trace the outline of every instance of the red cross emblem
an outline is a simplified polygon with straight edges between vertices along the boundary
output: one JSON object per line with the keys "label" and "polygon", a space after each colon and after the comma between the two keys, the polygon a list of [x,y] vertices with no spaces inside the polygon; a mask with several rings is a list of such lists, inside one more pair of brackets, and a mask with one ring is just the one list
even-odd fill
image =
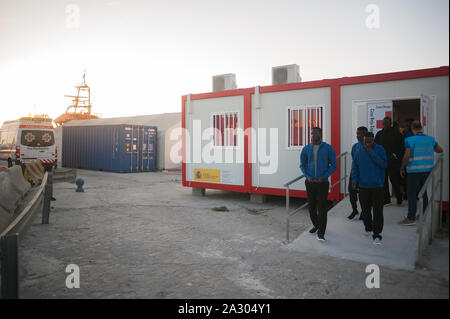
{"label": "red cross emblem", "polygon": [[51,138],[50,134],[47,133],[42,136],[42,140],[46,142],[47,144],[51,139]]}
{"label": "red cross emblem", "polygon": [[[383,127],[383,120],[378,120],[377,119],[376,124],[377,129],[382,129]],[[385,113],[385,117],[390,117],[392,120],[392,111],[386,111]]]}
{"label": "red cross emblem", "polygon": [[30,132],[25,135],[25,139],[29,142],[32,142],[35,138],[35,136]]}

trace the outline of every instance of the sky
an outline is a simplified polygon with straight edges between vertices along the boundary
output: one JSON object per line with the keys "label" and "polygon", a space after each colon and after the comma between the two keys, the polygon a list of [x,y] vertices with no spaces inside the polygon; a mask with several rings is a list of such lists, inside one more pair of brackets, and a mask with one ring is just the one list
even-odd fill
{"label": "sky", "polygon": [[86,69],[86,82],[91,88],[92,112],[105,117],[133,116],[181,111],[181,95],[212,91],[212,75],[235,73],[238,89],[271,84],[271,67],[298,63],[303,81],[428,68],[449,65],[449,0],[339,0],[281,0],[273,1],[239,0],[216,1],[192,0],[145,1],[129,0],[88,0],[84,1],[44,0],[0,0],[0,123],[31,114],[47,114],[53,118],[63,114],[72,101],[63,95],[74,95],[76,84],[82,81],[82,74]]}

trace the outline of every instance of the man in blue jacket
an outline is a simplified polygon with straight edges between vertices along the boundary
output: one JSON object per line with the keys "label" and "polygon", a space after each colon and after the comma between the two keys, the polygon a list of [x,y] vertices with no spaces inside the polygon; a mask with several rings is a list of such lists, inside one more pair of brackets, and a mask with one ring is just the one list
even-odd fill
{"label": "man in blue jacket", "polygon": [[[384,221],[383,217],[384,195],[384,189],[385,173],[387,166],[387,157],[385,149],[380,145],[374,143],[374,136],[372,132],[366,132],[364,139],[364,147],[359,148],[356,153],[352,163],[352,187],[359,190],[359,194],[362,207],[362,215],[367,236],[372,235],[375,245],[381,245],[382,236],[381,235],[383,228]],[[372,208],[373,210],[373,219],[372,216]]]}
{"label": "man in blue jacket", "polygon": [[[350,173],[348,189],[350,201],[352,208],[352,212],[348,217],[348,219],[352,219],[357,215],[359,214],[357,207],[358,193],[357,189],[353,189],[352,184],[352,174]],[[358,142],[353,145],[351,150],[352,162],[354,159],[354,157],[359,148],[363,147],[364,143],[363,145],[364,136],[368,131],[367,127],[362,126],[357,128],[356,134],[357,140]],[[360,220],[362,220],[362,213],[360,216]]]}
{"label": "man in blue jacket", "polygon": [[313,227],[309,232],[313,234],[317,232],[317,239],[320,241],[325,241],[325,233],[327,221],[327,199],[329,188],[328,178],[337,168],[335,151],[332,146],[322,141],[322,129],[315,126],[312,130],[312,142],[303,148],[300,158],[300,168],[304,175],[310,215]]}

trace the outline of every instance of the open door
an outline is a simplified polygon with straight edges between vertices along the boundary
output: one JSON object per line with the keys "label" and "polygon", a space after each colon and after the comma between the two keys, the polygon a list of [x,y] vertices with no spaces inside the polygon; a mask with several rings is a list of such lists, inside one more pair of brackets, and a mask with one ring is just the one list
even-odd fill
{"label": "open door", "polygon": [[429,95],[421,94],[421,110],[420,108],[421,116],[421,121],[423,128],[424,132],[426,135],[435,136],[435,125],[432,123],[435,123],[435,118],[436,114],[435,109],[435,97]]}

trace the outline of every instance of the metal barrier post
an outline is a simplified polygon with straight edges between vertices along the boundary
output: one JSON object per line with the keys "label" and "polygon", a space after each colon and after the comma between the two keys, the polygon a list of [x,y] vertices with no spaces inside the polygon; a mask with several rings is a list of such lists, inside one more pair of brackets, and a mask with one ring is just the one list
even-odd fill
{"label": "metal barrier post", "polygon": [[439,207],[439,229],[442,229],[442,220],[443,204],[442,206],[443,198],[443,179],[444,177],[443,172],[443,168],[444,164],[443,155],[441,155],[439,160],[440,166],[440,178],[439,183],[440,191],[439,202],[440,200]]}
{"label": "metal barrier post", "polygon": [[347,182],[346,178],[347,174],[347,157],[345,154],[344,159],[344,199],[346,196],[347,186]]}
{"label": "metal barrier post", "polygon": [[434,178],[434,172],[432,172],[431,181],[431,193],[429,205],[430,205],[431,213],[431,219],[429,233],[429,243],[431,246],[434,233],[434,217],[435,219],[434,206],[435,208],[434,201],[435,198],[434,193],[434,185],[435,187]]}
{"label": "metal barrier post", "polygon": [[45,185],[51,185],[50,192],[50,196],[52,199],[53,195],[53,172],[51,171],[49,172],[48,173],[47,184]]}
{"label": "metal barrier post", "polygon": [[1,283],[1,287],[2,299],[19,299],[19,276],[18,269],[19,271],[18,258],[18,234],[10,234],[4,236],[0,238],[2,255]]}
{"label": "metal barrier post", "polygon": [[42,215],[42,224],[49,224],[49,217],[50,209],[52,186],[51,184],[46,184],[45,186],[44,195],[44,199]]}
{"label": "metal barrier post", "polygon": [[422,241],[423,233],[424,220],[423,211],[423,199],[420,197],[418,201],[419,219],[418,228],[419,234],[419,238],[418,257],[418,261],[420,264],[421,260],[423,247],[423,239]]}
{"label": "metal barrier post", "polygon": [[286,193],[286,228],[286,239],[289,244],[289,229],[290,225],[289,214],[289,197],[290,195],[289,186],[287,186]]}

